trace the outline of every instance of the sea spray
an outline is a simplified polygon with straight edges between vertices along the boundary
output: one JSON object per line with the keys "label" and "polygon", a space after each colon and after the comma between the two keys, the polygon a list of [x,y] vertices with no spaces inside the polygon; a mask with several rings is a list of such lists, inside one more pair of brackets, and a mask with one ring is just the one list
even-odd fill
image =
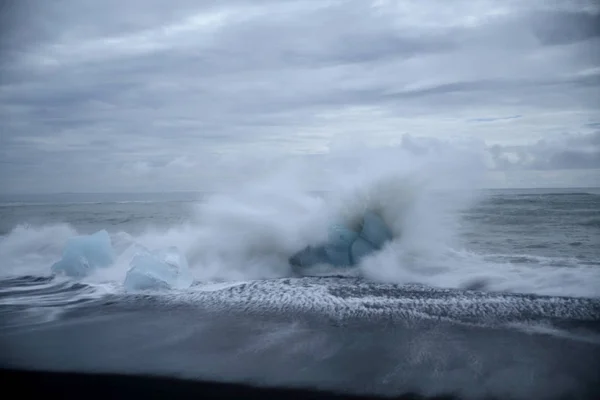
{"label": "sea spray", "polygon": [[[95,229],[108,229],[117,258],[112,266],[98,271],[85,279],[87,283],[121,285],[133,257],[141,251],[154,251],[173,246],[184,253],[196,281],[233,281],[285,277],[293,273],[288,262],[290,256],[309,245],[317,245],[326,240],[330,226],[335,223],[355,224],[366,209],[377,209],[392,229],[396,238],[376,253],[365,257],[354,271],[368,280],[398,283],[418,283],[440,287],[516,291],[542,294],[597,295],[600,281],[596,267],[580,263],[564,268],[558,258],[555,263],[517,263],[487,254],[485,249],[474,250],[470,240],[461,235],[461,225],[472,222],[463,220],[463,213],[468,212],[479,198],[478,188],[484,168],[478,148],[441,146],[415,151],[404,146],[383,148],[359,147],[332,150],[327,154],[263,160],[252,169],[253,164],[243,157],[244,169],[238,172],[245,180],[221,182],[221,192],[204,194],[199,202],[186,204],[185,209],[171,203],[110,205],[75,205],[61,208],[60,212],[67,216],[74,209],[73,219],[89,214]],[[79,228],[76,219],[73,224],[17,225],[0,239],[1,275],[6,276],[49,275],[51,265],[59,259],[68,237],[89,233]],[[141,214],[140,223],[149,227],[123,228],[108,225],[117,218],[110,211],[118,210],[119,219]],[[45,204],[43,209],[53,213],[52,221],[56,221],[58,211]],[[504,211],[500,209],[485,211],[496,218]],[[340,274],[339,269],[331,268],[323,274]],[[230,162],[226,169],[235,172],[235,163]],[[479,233],[488,240],[496,240],[484,232]],[[503,244],[494,242],[495,253]],[[216,171],[227,166],[215,165]]]}
{"label": "sea spray", "polygon": [[[317,245],[326,241],[330,225],[339,222],[353,225],[367,209],[377,210],[391,227],[404,252],[413,251],[413,247],[438,250],[449,245],[455,233],[451,223],[459,210],[470,205],[476,191],[479,177],[483,169],[477,152],[449,147],[444,151],[416,155],[401,147],[391,148],[373,148],[349,149],[307,159],[297,158],[281,162],[271,174],[263,172],[258,178],[214,196],[209,197],[198,206],[193,226],[171,233],[178,238],[171,245],[185,243],[185,250],[197,279],[254,279],[287,276],[291,273],[288,262],[289,257],[306,246]],[[402,270],[402,266],[393,261],[388,269]],[[316,171],[322,171],[318,176],[314,175]]]}

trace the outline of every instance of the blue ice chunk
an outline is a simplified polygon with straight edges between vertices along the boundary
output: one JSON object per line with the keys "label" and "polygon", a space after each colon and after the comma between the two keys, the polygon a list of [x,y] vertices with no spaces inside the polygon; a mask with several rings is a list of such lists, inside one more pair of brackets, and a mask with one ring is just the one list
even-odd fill
{"label": "blue ice chunk", "polygon": [[89,275],[95,268],[110,266],[114,261],[115,257],[108,231],[102,230],[90,235],[84,235],[73,237],[68,239],[62,254],[62,258],[51,266],[51,272],[58,274],[64,274],[68,276],[80,278]]}
{"label": "blue ice chunk", "polygon": [[293,255],[289,260],[291,265],[295,267],[309,267],[318,264],[328,264],[341,267],[352,266],[358,263],[364,257],[382,248],[385,243],[393,239],[392,232],[379,215],[372,211],[366,211],[363,217],[361,225],[360,232],[356,232],[342,225],[336,224],[330,228],[327,242],[319,246],[313,247],[310,246]]}
{"label": "blue ice chunk", "polygon": [[344,247],[332,245],[329,244],[324,246],[324,249],[327,256],[328,257],[321,262],[337,266],[349,266],[352,264],[350,255],[350,251],[349,247]]}
{"label": "blue ice chunk", "polygon": [[389,228],[380,216],[374,212],[370,211],[367,211],[364,216],[362,229],[360,233],[361,237],[372,244],[376,249],[380,249],[388,241],[392,240],[393,236]]}
{"label": "blue ice chunk", "polygon": [[328,243],[329,243],[339,247],[349,247],[354,240],[358,237],[358,233],[354,231],[349,229],[345,226],[340,224],[334,224],[329,228]]}
{"label": "blue ice chunk", "polygon": [[372,253],[378,249],[372,245],[370,242],[360,237],[352,243],[351,250],[351,255],[353,263],[358,263],[364,257]]}
{"label": "blue ice chunk", "polygon": [[336,224],[331,226],[329,230],[328,241],[323,245],[314,247],[310,246],[293,255],[289,261],[292,266],[310,266],[318,264],[329,264],[337,266],[348,266],[352,264],[350,253],[350,247],[353,241],[358,237],[358,233],[353,231],[342,225]]}
{"label": "blue ice chunk", "polygon": [[328,256],[323,246],[315,247],[309,246],[294,254],[289,260],[289,261],[292,266],[299,266],[297,267],[316,265],[314,264],[328,263]]}
{"label": "blue ice chunk", "polygon": [[352,265],[352,260],[350,254],[350,249],[353,242],[358,237],[358,233],[351,230],[342,225],[335,224],[329,229],[329,238],[327,244],[323,247],[327,256],[327,259],[322,261],[324,263],[328,263],[337,266],[348,266]]}
{"label": "blue ice chunk", "polygon": [[130,291],[143,290],[184,289],[189,288],[193,282],[193,279],[185,256],[175,247],[169,247],[168,249],[158,251],[137,253],[130,262],[130,268],[127,273],[124,283],[125,288]]}

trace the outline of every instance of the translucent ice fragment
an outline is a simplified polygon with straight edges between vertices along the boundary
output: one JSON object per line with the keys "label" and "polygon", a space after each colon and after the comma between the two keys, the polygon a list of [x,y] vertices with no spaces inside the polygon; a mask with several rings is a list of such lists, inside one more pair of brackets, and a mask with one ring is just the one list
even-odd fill
{"label": "translucent ice fragment", "polygon": [[366,211],[362,219],[359,232],[353,231],[342,225],[338,224],[332,225],[329,232],[328,241],[319,246],[309,246],[293,255],[289,260],[290,264],[294,267],[309,267],[318,264],[327,264],[338,267],[354,266],[364,257],[382,248],[385,243],[393,239],[392,233],[388,226],[378,214],[372,211]]}
{"label": "translucent ice fragment", "polygon": [[193,279],[185,256],[175,247],[169,247],[168,249],[151,252],[145,252],[137,253],[130,262],[130,268],[127,273],[124,283],[126,289],[131,291],[140,290],[183,289],[189,288],[193,282]]}
{"label": "translucent ice fragment", "polygon": [[380,216],[374,212],[370,211],[367,211],[364,216],[360,236],[374,246],[375,249],[380,249],[388,241],[392,240],[393,236],[389,228]]}
{"label": "translucent ice fragment", "polygon": [[59,274],[64,274],[68,276],[81,278],[90,274],[95,268],[110,266],[114,261],[114,252],[109,234],[104,230],[102,230],[90,235],[83,235],[69,238],[63,251],[62,258],[51,267],[52,272]]}

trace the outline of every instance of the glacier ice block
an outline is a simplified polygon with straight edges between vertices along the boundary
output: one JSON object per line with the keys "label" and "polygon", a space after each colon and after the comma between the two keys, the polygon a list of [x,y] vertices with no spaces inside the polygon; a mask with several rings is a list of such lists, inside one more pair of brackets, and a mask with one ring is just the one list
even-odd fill
{"label": "glacier ice block", "polygon": [[393,234],[382,218],[376,213],[372,211],[366,211],[361,221],[360,228],[356,231],[349,229],[343,225],[335,224],[330,228],[329,235],[327,242],[319,246],[309,246],[293,255],[289,260],[290,264],[294,267],[309,267],[318,264],[327,264],[340,267],[347,267],[355,265],[364,257],[382,248],[385,243],[393,239]]}
{"label": "glacier ice block", "polygon": [[368,211],[364,214],[362,228],[360,232],[360,237],[368,242],[376,249],[380,249],[388,241],[392,240],[393,236],[391,231],[380,215],[372,211]]}
{"label": "glacier ice block", "polygon": [[328,263],[337,266],[344,266],[351,265],[352,261],[350,251],[351,246],[358,236],[358,233],[355,232],[342,225],[337,224],[330,227],[328,241],[324,246],[324,250],[328,260]]}
{"label": "glacier ice block", "polygon": [[175,247],[169,247],[168,249],[158,251],[137,253],[130,262],[130,268],[127,273],[124,284],[127,291],[145,290],[185,289],[190,287],[193,282],[193,279],[185,256]]}
{"label": "glacier ice block", "polygon": [[63,274],[72,277],[80,278],[89,275],[95,268],[110,266],[114,261],[115,256],[110,237],[106,230],[102,230],[90,235],[84,235],[73,237],[68,239],[63,252],[61,259],[52,265],[51,271],[56,274]]}
{"label": "glacier ice block", "polygon": [[350,253],[353,263],[357,263],[364,257],[372,253],[377,250],[377,247],[373,246],[370,242],[366,240],[359,236],[352,244],[350,249]]}

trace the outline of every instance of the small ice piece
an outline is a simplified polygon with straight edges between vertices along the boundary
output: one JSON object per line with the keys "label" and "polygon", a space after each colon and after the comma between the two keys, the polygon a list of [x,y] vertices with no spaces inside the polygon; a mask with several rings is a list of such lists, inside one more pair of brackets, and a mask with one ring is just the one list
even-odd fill
{"label": "small ice piece", "polygon": [[129,291],[144,290],[178,289],[187,289],[194,282],[185,257],[176,247],[169,247],[168,249],[151,252],[144,252],[136,254],[130,262],[130,268],[127,273],[124,283],[125,288]]}
{"label": "small ice piece", "polygon": [[106,230],[102,230],[90,235],[84,235],[73,237],[68,239],[62,254],[62,258],[51,266],[51,271],[56,274],[64,274],[71,277],[81,278],[87,276],[96,268],[109,266],[113,263],[115,258],[109,234]]}

